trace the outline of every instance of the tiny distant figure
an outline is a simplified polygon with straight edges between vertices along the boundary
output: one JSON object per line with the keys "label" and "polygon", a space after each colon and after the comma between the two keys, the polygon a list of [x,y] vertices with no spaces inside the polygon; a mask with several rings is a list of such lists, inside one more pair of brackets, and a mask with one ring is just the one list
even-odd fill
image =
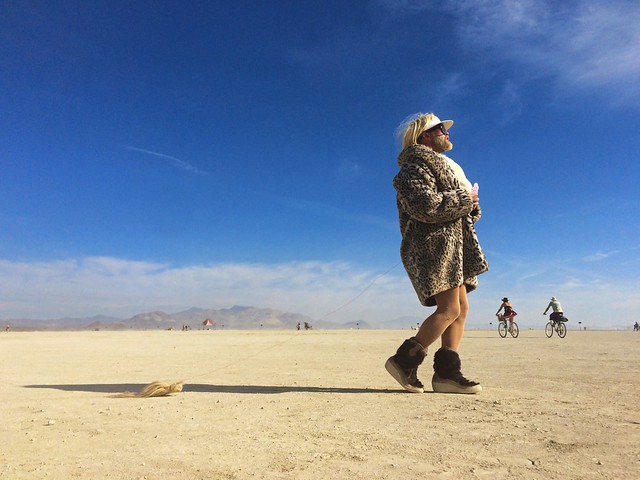
{"label": "tiny distant figure", "polygon": [[[508,298],[504,297],[502,300],[502,304],[496,313],[500,321],[509,321],[509,329],[510,333],[513,329],[514,317],[518,314],[513,308]],[[504,312],[501,316],[500,312],[504,309]]]}
{"label": "tiny distant figure", "polygon": [[[10,328],[10,325],[6,325],[5,330],[5,332],[9,332]],[[636,324],[637,326],[637,323]]]}
{"label": "tiny distant figure", "polygon": [[304,322],[304,326],[305,330],[309,330],[313,328],[312,327],[308,322]]}
{"label": "tiny distant figure", "polygon": [[472,185],[461,166],[445,154],[453,148],[449,133],[453,120],[442,120],[432,113],[419,113],[409,118],[400,126],[398,133],[402,140],[402,150],[397,159],[399,171],[393,180],[402,238],[400,252],[402,262],[421,304],[427,307],[436,307],[435,311],[424,320],[415,336],[406,339],[386,362],[385,369],[406,391],[423,394],[424,386],[417,376],[417,370],[427,355],[427,348],[439,340],[441,345],[434,355],[431,385],[434,392],[447,393],[475,394],[483,390],[479,382],[469,380],[461,373],[461,361],[458,350],[463,337],[469,306],[467,294],[478,287],[477,276],[490,269],[478,240],[474,226],[481,216],[477,183]]}
{"label": "tiny distant figure", "polygon": [[552,297],[547,307],[543,313],[543,315],[546,315],[548,310],[551,308],[553,311],[549,317],[552,322],[567,321],[563,314],[563,309],[560,303],[556,297]]}
{"label": "tiny distant figure", "polygon": [[299,321],[296,326],[296,329],[299,331],[301,329],[301,325]]}
{"label": "tiny distant figure", "polygon": [[634,331],[640,331],[640,324],[636,321],[634,325]]}

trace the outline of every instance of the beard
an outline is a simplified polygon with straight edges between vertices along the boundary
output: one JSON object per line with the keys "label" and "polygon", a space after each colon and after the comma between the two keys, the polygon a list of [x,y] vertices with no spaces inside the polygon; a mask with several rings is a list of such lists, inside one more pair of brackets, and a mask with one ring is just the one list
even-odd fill
{"label": "beard", "polygon": [[444,135],[433,138],[433,148],[436,152],[441,153],[451,150],[453,146],[449,139]]}

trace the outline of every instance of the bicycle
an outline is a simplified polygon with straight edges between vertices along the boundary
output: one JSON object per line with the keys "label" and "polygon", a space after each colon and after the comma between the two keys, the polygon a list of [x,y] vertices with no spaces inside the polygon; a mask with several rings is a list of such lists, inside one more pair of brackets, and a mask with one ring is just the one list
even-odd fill
{"label": "bicycle", "polygon": [[565,323],[566,321],[565,317],[560,318],[562,319],[556,320],[551,320],[546,324],[545,329],[545,333],[548,338],[552,337],[554,330],[560,338],[565,338],[567,331]]}
{"label": "bicycle", "polygon": [[505,338],[509,332],[513,338],[517,338],[519,334],[519,327],[515,321],[511,321],[509,326],[507,326],[508,317],[498,314],[499,323],[498,324],[498,330],[500,337]]}

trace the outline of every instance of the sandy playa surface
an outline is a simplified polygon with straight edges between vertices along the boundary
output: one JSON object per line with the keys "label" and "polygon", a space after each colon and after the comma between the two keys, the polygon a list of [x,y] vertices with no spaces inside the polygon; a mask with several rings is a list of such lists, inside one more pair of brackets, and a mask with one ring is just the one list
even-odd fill
{"label": "sandy playa surface", "polygon": [[[640,479],[640,424],[638,368],[640,364],[640,333],[570,331],[565,339],[546,338],[541,330],[521,332],[519,339],[501,338],[494,331],[468,331],[461,349],[464,374],[483,383],[484,391],[478,395],[412,394],[401,391],[382,365],[411,331],[265,331],[9,332],[0,334],[1,411],[0,442],[0,479],[81,478],[170,479],[331,479],[477,478],[482,479]],[[155,380],[186,382],[184,392],[168,397],[141,399],[110,398],[112,393],[138,389]],[[430,389],[433,348],[418,375]]]}

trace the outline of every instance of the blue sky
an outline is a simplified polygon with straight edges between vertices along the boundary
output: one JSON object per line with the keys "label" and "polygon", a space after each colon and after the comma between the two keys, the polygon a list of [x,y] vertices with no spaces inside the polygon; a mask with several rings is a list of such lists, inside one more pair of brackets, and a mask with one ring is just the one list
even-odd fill
{"label": "blue sky", "polygon": [[77,317],[101,314],[123,317],[150,310],[179,311],[190,307],[227,308],[235,304],[282,309],[339,322],[365,320],[376,323],[404,316],[424,317],[433,311],[420,306],[399,260],[399,233],[392,180],[400,147],[394,130],[410,113],[431,111],[454,120],[451,155],[479,185],[483,216],[476,229],[492,270],[480,277],[480,288],[471,295],[470,326],[487,326],[504,295],[511,297],[523,326],[542,326],[542,313],[552,294],[560,298],[572,323],[598,328],[630,325],[637,320],[640,301],[639,183],[640,119],[640,4],[635,1],[372,1],[66,2],[0,2],[0,319]]}

